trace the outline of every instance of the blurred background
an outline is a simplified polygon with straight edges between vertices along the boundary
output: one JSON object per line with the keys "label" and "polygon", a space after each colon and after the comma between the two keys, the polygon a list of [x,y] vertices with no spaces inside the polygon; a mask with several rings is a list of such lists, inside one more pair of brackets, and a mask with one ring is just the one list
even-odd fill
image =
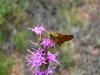
{"label": "blurred background", "polygon": [[62,53],[62,56],[59,61],[61,62],[62,66],[62,68],[58,68],[56,74],[54,75],[100,75],[100,0],[0,0],[0,75],[33,75],[26,69],[28,69],[24,62],[25,60],[25,54],[28,53],[26,49],[31,47],[28,40],[31,39],[35,40],[34,36],[32,36],[33,34],[29,31],[26,29],[29,27],[33,27],[39,23],[42,22],[44,23],[47,30],[54,31],[65,34],[70,34],[74,35],[74,39],[72,41],[66,42],[62,45],[60,52]]}

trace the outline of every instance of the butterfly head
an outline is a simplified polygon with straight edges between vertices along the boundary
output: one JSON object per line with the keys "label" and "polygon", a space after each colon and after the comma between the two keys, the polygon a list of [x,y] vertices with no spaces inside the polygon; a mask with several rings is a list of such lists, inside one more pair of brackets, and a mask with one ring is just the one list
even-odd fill
{"label": "butterfly head", "polygon": [[55,39],[58,35],[58,34],[54,32],[50,32],[49,31],[48,36],[50,39]]}

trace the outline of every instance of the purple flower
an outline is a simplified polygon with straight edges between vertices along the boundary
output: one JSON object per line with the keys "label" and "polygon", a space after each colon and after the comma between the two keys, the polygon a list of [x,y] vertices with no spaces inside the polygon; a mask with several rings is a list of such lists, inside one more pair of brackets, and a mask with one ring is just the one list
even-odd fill
{"label": "purple flower", "polygon": [[29,29],[36,33],[38,36],[41,36],[43,32],[47,32],[45,28],[43,27],[43,23],[41,23],[36,26],[37,27],[31,28],[27,28]]}
{"label": "purple flower", "polygon": [[55,62],[59,64],[60,64],[59,61],[56,60],[56,54],[52,54],[49,50],[47,56],[48,54],[48,58],[49,62]]}
{"label": "purple flower", "polygon": [[51,39],[47,38],[41,38],[41,37],[43,34],[43,32],[47,32],[43,26],[43,23],[41,23],[36,26],[37,27],[31,28],[27,28],[29,29],[36,33],[36,35],[40,37],[40,39],[39,37],[37,43],[32,42],[34,41],[29,40],[29,42],[33,44],[35,46],[31,49],[34,51],[27,50],[31,53],[27,55],[26,58],[28,64],[26,65],[30,65],[30,69],[28,69],[32,71],[34,75],[53,75],[54,74],[54,70],[55,66],[54,68],[52,62],[56,62],[58,64],[60,64],[58,60],[57,62],[56,56],[58,54],[54,54],[47,50],[50,48],[54,46],[55,46],[55,44]]}
{"label": "purple flower", "polygon": [[49,48],[54,46],[55,44],[51,39],[47,38],[43,39],[42,43],[41,43],[44,48],[47,48],[45,47]]}
{"label": "purple flower", "polygon": [[34,52],[28,51],[32,54],[27,55],[26,60],[27,58],[28,65],[31,65],[30,71],[33,67],[34,68],[41,66],[43,64],[48,64],[44,61],[46,60],[45,55],[44,51],[43,53],[44,50],[42,49],[38,49],[36,53]]}

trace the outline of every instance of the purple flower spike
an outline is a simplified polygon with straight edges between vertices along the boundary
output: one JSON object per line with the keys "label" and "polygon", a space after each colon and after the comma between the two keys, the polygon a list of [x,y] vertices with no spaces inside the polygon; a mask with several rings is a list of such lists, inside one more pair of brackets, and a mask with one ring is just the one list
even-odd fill
{"label": "purple flower spike", "polygon": [[44,35],[44,32],[47,32],[45,28],[43,27],[43,23],[41,23],[39,24],[33,28],[27,28],[29,29],[33,32],[36,33],[36,36],[40,37],[38,38],[36,43],[32,42],[34,41],[29,40],[30,43],[34,45],[35,46],[31,49],[33,50],[31,51],[28,49],[27,49],[29,53],[28,55],[27,53],[26,60],[28,66],[29,64],[30,68],[29,70],[31,70],[34,75],[54,75],[55,71],[55,68],[57,68],[53,65],[56,65],[51,63],[54,62],[57,64],[60,64],[58,60],[56,58],[57,54],[54,54],[49,51],[49,48],[53,49],[50,47],[55,47],[55,44],[51,39],[47,38],[43,38],[42,35]]}
{"label": "purple flower spike", "polygon": [[27,28],[29,29],[36,33],[38,36],[41,36],[43,32],[47,32],[45,28],[43,27],[43,23],[38,24],[36,27],[33,28],[35,29],[31,28]]}
{"label": "purple flower spike", "polygon": [[47,38],[43,39],[42,43],[41,43],[44,48],[47,48],[45,47],[49,48],[54,46],[55,44],[51,39]]}

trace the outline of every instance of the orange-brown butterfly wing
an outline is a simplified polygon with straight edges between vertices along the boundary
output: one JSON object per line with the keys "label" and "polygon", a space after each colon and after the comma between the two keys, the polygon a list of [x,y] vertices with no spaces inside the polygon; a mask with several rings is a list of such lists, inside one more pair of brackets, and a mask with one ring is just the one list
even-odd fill
{"label": "orange-brown butterfly wing", "polygon": [[58,34],[58,36],[55,40],[56,44],[60,45],[66,41],[68,41],[72,39],[73,37],[73,35],[66,35]]}

